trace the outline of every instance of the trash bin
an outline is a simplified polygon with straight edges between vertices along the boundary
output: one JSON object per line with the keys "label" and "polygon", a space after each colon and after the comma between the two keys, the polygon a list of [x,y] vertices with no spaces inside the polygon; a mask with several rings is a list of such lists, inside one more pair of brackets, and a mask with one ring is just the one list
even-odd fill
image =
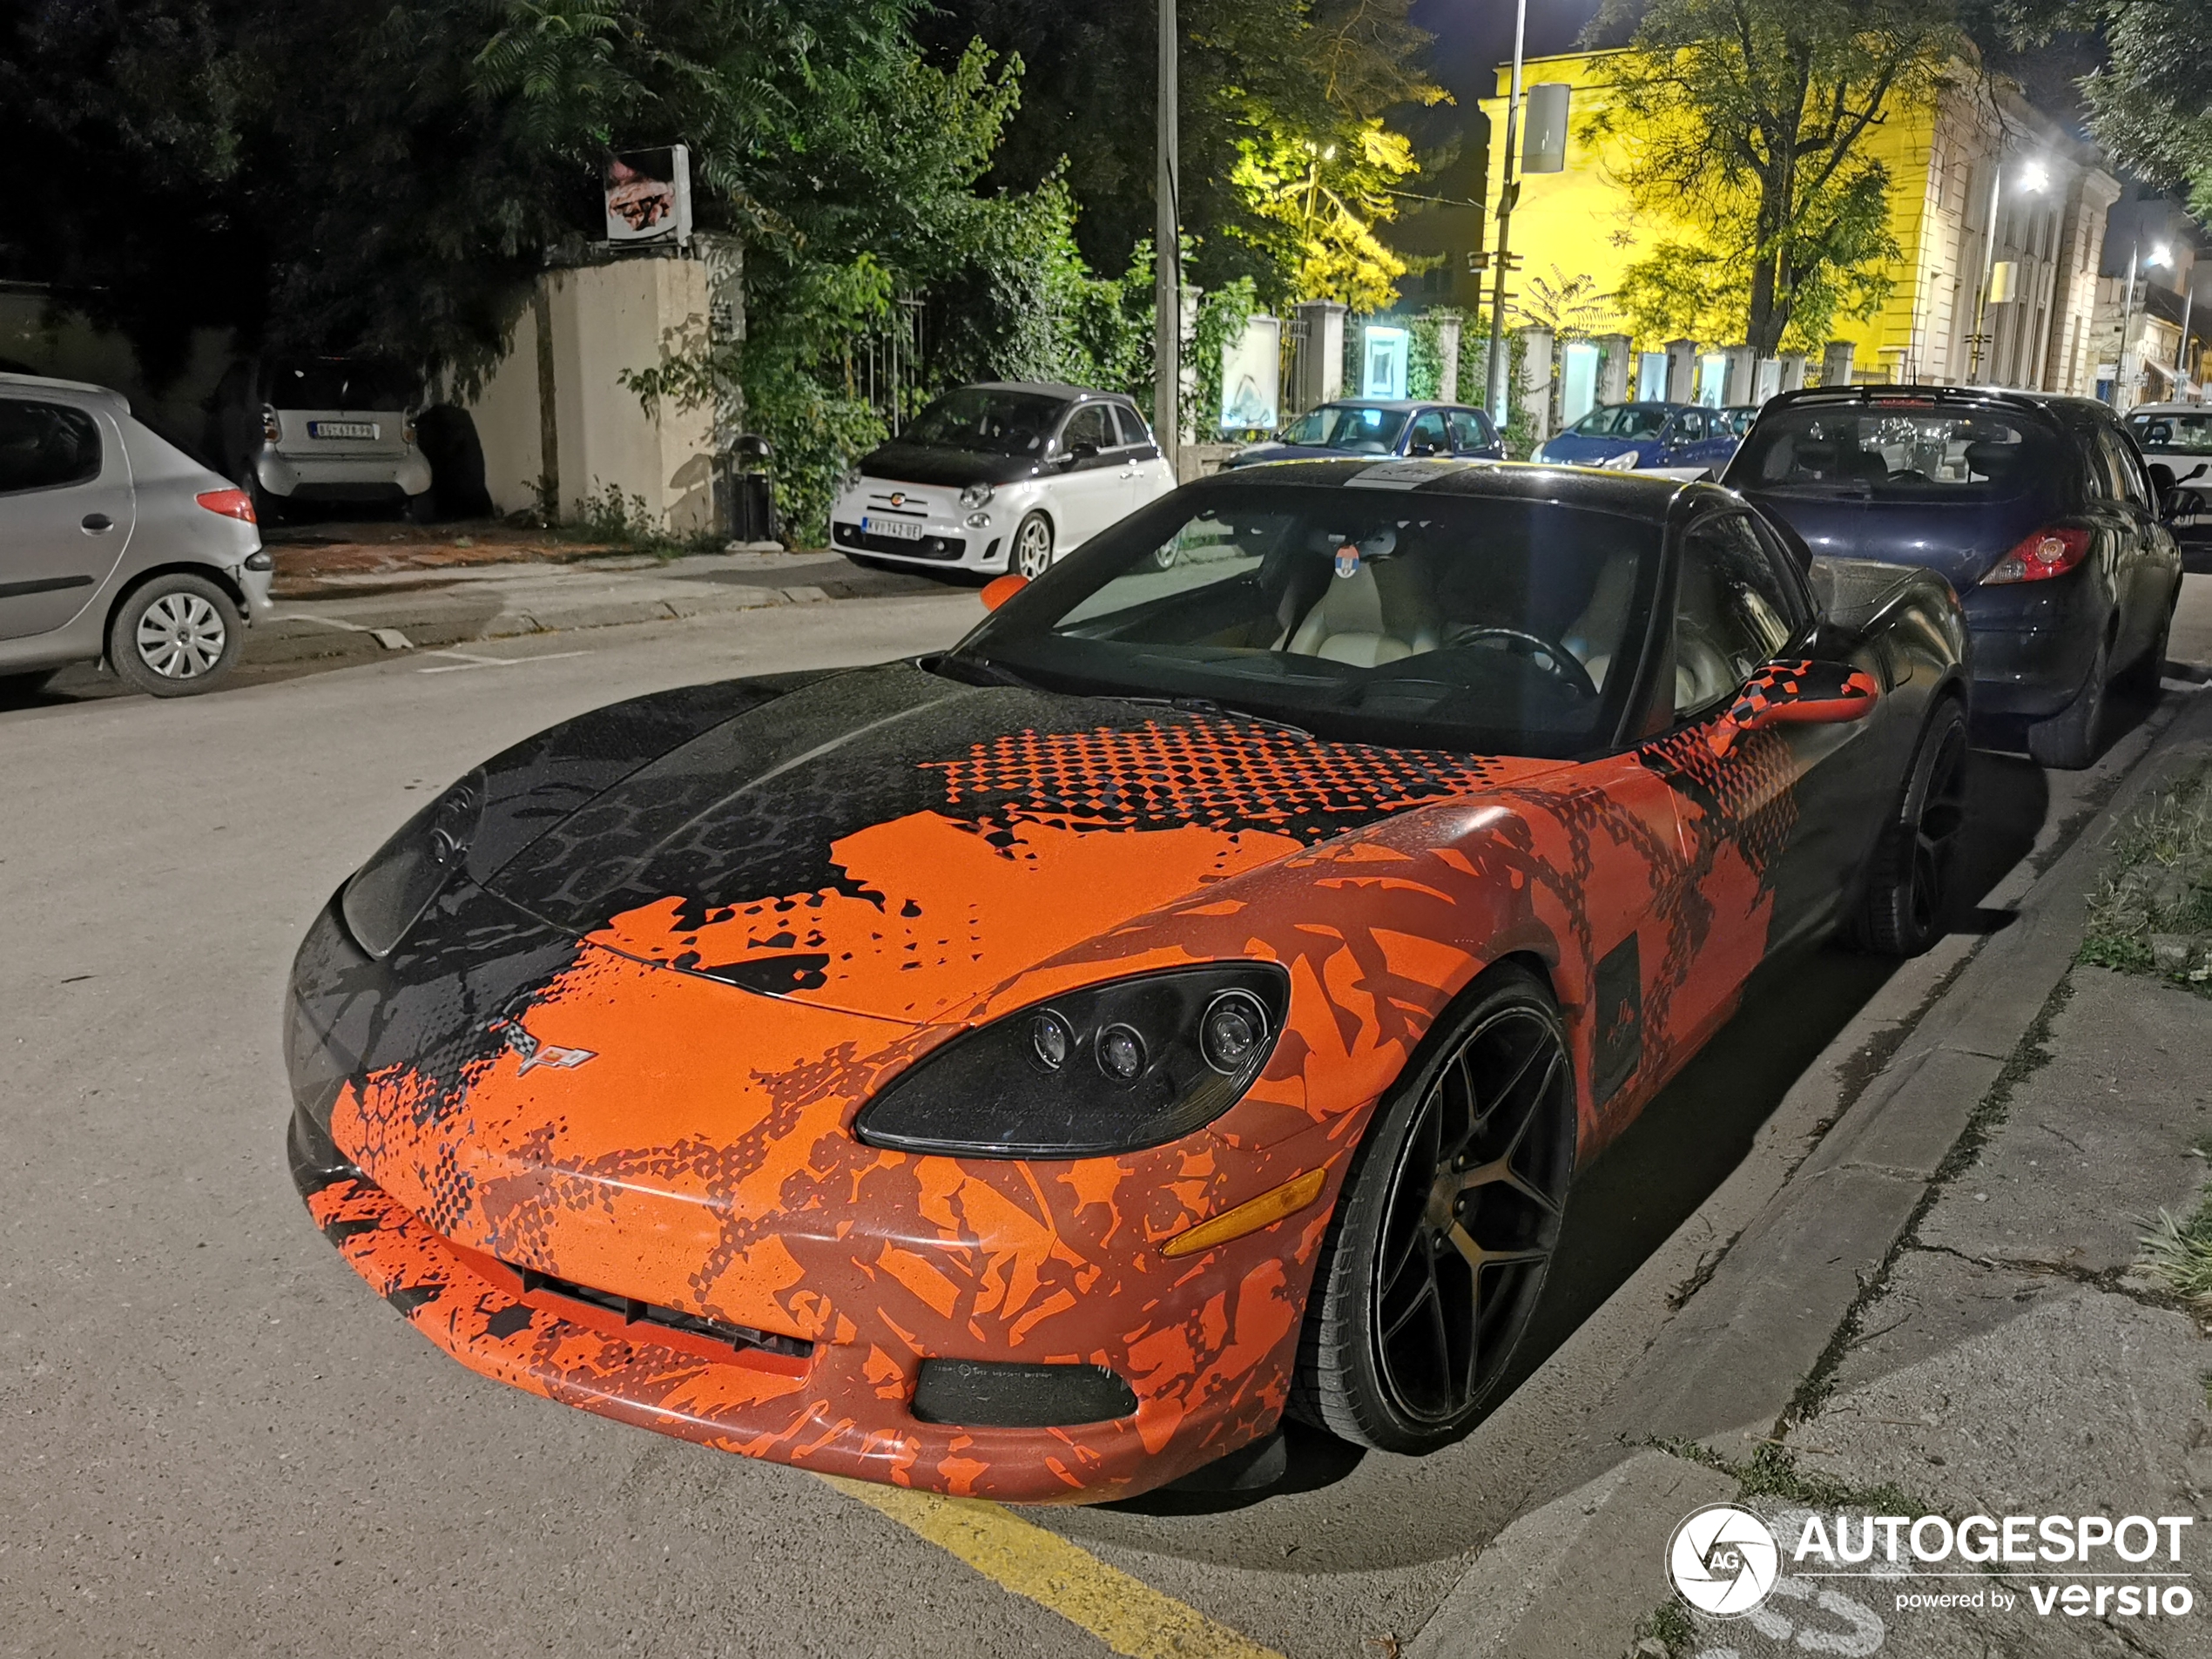
{"label": "trash bin", "polygon": [[770,475],[757,468],[770,454],[766,441],[751,434],[738,439],[732,454],[720,457],[716,481],[717,516],[729,539],[739,544],[780,542]]}

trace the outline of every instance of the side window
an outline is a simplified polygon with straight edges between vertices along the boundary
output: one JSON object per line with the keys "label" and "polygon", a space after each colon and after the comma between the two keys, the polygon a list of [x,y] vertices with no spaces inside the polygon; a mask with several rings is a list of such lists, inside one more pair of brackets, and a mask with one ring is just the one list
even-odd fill
{"label": "side window", "polygon": [[1482,449],[1493,442],[1487,424],[1481,415],[1472,410],[1453,410],[1447,415],[1453,449],[1463,453]]}
{"label": "side window", "polygon": [[97,425],[87,413],[71,407],[0,397],[0,495],[82,483],[98,477],[102,467],[102,448]]}
{"label": "side window", "polygon": [[1077,409],[1066,423],[1058,447],[1062,454],[1071,453],[1077,443],[1088,443],[1101,451],[1117,447],[1117,440],[1112,428],[1107,405],[1094,403]]}
{"label": "side window", "polygon": [[1119,430],[1121,443],[1126,446],[1151,446],[1153,440],[1141,416],[1134,409],[1116,404],[1113,408],[1114,417]]}
{"label": "side window", "polygon": [[1734,692],[1752,671],[1785,645],[1791,635],[1791,603],[1750,521],[1740,515],[1723,515],[1703,521],[1686,534],[1680,560],[1676,613],[1676,685],[1674,705],[1677,718],[1699,712]]}
{"label": "side window", "polygon": [[1441,453],[1447,449],[1447,444],[1444,418],[1439,411],[1428,410],[1419,415],[1413,423],[1407,440],[1407,454]]}
{"label": "side window", "polygon": [[2104,452],[2106,462],[2114,478],[2117,497],[2147,512],[2153,509],[2147,480],[2129,443],[2116,431],[2100,426],[2096,435],[2100,448]]}

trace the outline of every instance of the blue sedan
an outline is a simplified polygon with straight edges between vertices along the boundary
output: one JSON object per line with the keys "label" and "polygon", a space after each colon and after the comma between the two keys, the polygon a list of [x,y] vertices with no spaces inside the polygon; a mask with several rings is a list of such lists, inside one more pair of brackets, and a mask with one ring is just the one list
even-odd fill
{"label": "blue sedan", "polygon": [[1716,474],[1732,456],[1740,441],[1723,411],[1698,405],[1652,401],[1599,406],[1537,448],[1532,459],[1544,462],[1607,467],[1617,469],[1710,469]]}
{"label": "blue sedan", "polygon": [[1226,463],[1231,468],[1268,462],[1305,459],[1341,459],[1348,455],[1399,456],[1440,455],[1503,460],[1505,451],[1488,415],[1469,406],[1413,400],[1357,399],[1325,402],[1291,421],[1271,441],[1241,450]]}

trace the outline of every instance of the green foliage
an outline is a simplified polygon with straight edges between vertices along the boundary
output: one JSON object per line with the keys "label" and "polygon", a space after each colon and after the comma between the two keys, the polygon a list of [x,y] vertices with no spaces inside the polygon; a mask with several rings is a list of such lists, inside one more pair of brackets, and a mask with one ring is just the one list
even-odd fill
{"label": "green foliage", "polygon": [[1394,191],[1419,168],[1408,141],[1375,119],[1325,141],[1271,127],[1238,139],[1238,158],[1230,175],[1249,206],[1251,222],[1232,227],[1231,234],[1265,254],[1285,292],[1293,300],[1334,300],[1361,314],[1385,309],[1397,300],[1396,280],[1407,273],[1407,263],[1383,242],[1375,226],[1396,215]]}
{"label": "green foliage", "polygon": [[1186,348],[1191,370],[1182,394],[1180,413],[1184,428],[1204,442],[1218,435],[1223,392],[1222,377],[1224,349],[1242,337],[1251,317],[1258,311],[1256,285],[1246,276],[1202,295]]}
{"label": "green foliage", "polygon": [[1460,373],[1460,397],[1466,401],[1470,389],[1465,381],[1468,341],[1464,314],[1453,307],[1433,307],[1416,316],[1410,328],[1407,373],[1407,395],[1416,398],[1432,398],[1440,395],[1444,362],[1441,344],[1442,324],[1449,318],[1461,320]]}
{"label": "green foliage", "polygon": [[1597,290],[1595,277],[1585,273],[1570,275],[1554,264],[1548,278],[1531,278],[1527,296],[1514,307],[1527,323],[1547,329],[1561,341],[1586,337],[1604,330],[1611,320],[1610,297]]}
{"label": "green foliage", "polygon": [[2156,1224],[2141,1238],[2144,1264],[2176,1295],[2202,1307],[2212,1305],[2212,1199],[2207,1199],[2191,1216],[2181,1218],[2161,1208]]}
{"label": "green foliage", "polygon": [[[1637,18],[1630,50],[1615,59],[1608,100],[1584,122],[1585,137],[1616,136],[1627,152],[1622,179],[1636,209],[1686,226],[1689,235],[1667,239],[1627,273],[1617,302],[1644,334],[1749,342],[1763,357],[1786,348],[1816,349],[1838,315],[1871,317],[1889,294],[1882,267],[1898,253],[1887,226],[1888,173],[1864,152],[1866,139],[1893,108],[1937,90],[1945,64],[1963,40],[1954,0],[1652,0]],[[1636,15],[1631,0],[1608,0],[1592,33],[1623,26]]]}

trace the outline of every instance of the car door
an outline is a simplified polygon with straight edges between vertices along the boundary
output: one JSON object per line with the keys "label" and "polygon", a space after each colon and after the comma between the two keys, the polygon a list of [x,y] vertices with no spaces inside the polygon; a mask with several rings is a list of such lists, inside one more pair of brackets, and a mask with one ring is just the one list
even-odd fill
{"label": "car door", "polygon": [[135,504],[126,455],[113,421],[92,408],[12,393],[0,395],[0,639],[44,634],[67,623],[81,610],[118,561],[133,529]]}
{"label": "car door", "polygon": [[1409,423],[1402,451],[1404,455],[1410,456],[1433,456],[1448,454],[1450,445],[1443,412],[1426,408],[1417,413]]}
{"label": "car door", "polygon": [[1121,476],[1123,460],[1116,454],[1120,441],[1107,403],[1091,402],[1078,406],[1068,415],[1052,448],[1057,471],[1044,492],[1055,520],[1056,547],[1064,551],[1080,544],[1121,516],[1123,492],[1129,482]]}
{"label": "car door", "polygon": [[2112,661],[2115,669],[2134,661],[2149,646],[2170,581],[2170,535],[2160,521],[2145,466],[2134,446],[2117,426],[2099,421],[2094,436],[2110,478],[2119,512],[2114,590],[2121,606],[2121,625]]}
{"label": "car door", "polygon": [[1174,488],[1174,479],[1141,416],[1132,408],[1113,404],[1109,412],[1118,430],[1122,511],[1124,515],[1142,507]]}
{"label": "car door", "polygon": [[[1737,982],[1771,951],[1817,932],[1833,921],[1892,794],[1873,719],[1833,724],[1779,724],[1726,741],[1718,726],[1758,670],[1780,654],[1804,652],[1817,622],[1804,588],[1786,576],[1749,514],[1723,509],[1697,519],[1683,533],[1676,562],[1671,643],[1659,695],[1671,695],[1675,729],[1654,747],[1677,774],[1692,864],[1704,867],[1715,958]],[[1714,999],[1733,994],[1717,981],[1698,994]]]}
{"label": "car door", "polygon": [[1456,408],[1447,412],[1447,423],[1452,440],[1451,449],[1454,455],[1480,458],[1495,455],[1495,435],[1487,415],[1471,408]]}

